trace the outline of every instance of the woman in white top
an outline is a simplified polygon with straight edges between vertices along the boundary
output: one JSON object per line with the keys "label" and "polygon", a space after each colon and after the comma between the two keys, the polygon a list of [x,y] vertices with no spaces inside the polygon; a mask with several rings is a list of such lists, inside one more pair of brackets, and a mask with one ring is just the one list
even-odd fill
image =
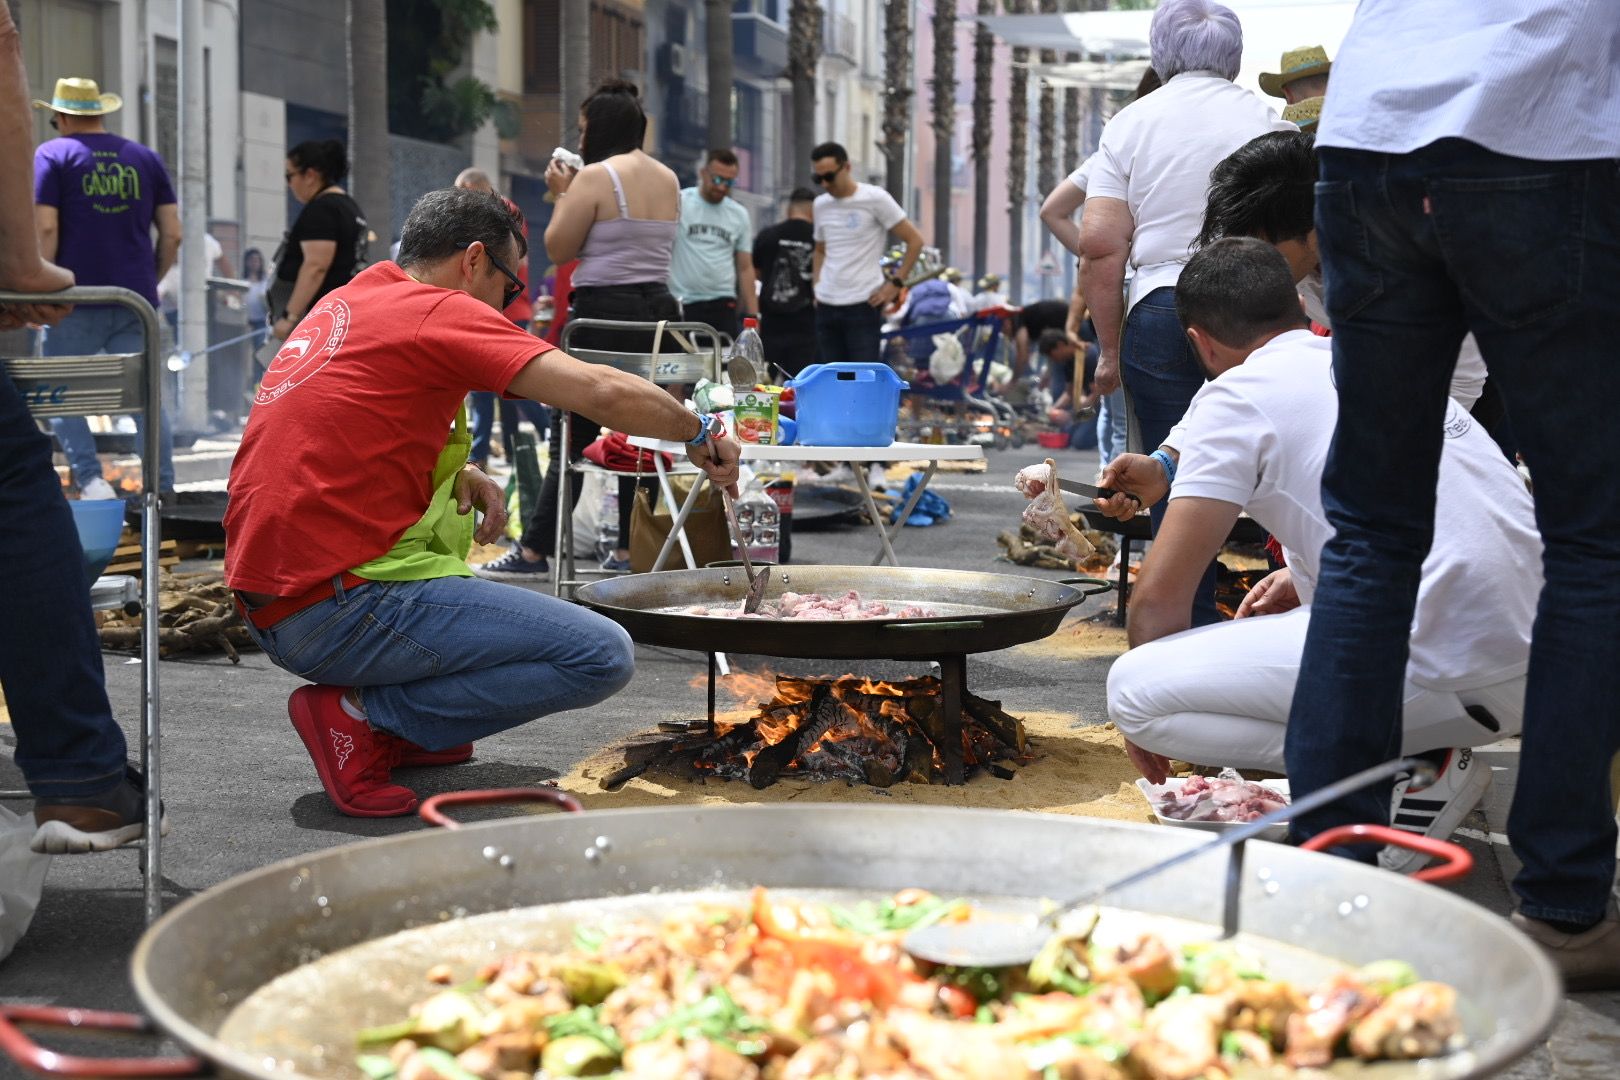
{"label": "woman in white top", "polygon": [[[1097,330],[1100,355],[1095,384],[1098,393],[1110,393],[1123,379],[1140,437],[1135,446],[1157,448],[1205,380],[1176,316],[1174,286],[1201,225],[1210,170],[1233,150],[1268,130],[1294,130],[1257,95],[1234,85],[1242,50],[1242,31],[1235,13],[1211,0],[1164,0],[1153,15],[1149,35],[1152,67],[1164,81],[1162,87],[1125,107],[1105,126],[1099,151],[1092,161],[1081,228],[1081,283]],[[1220,621],[1213,602],[1213,568],[1194,606],[1194,625]],[[1163,516],[1163,505],[1152,508],[1155,532]],[[1131,279],[1129,298],[1124,295],[1127,272]]]}

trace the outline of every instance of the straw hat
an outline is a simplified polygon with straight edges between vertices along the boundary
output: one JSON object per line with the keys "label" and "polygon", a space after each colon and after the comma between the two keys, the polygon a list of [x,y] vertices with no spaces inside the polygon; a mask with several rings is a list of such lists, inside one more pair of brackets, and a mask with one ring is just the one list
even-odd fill
{"label": "straw hat", "polygon": [[999,288],[1002,283],[1002,279],[1000,275],[993,273],[988,273],[979,279],[978,286],[981,290],[988,291]]}
{"label": "straw hat", "polygon": [[70,77],[57,79],[52,100],[48,102],[36,99],[32,102],[34,107],[60,113],[85,116],[103,115],[119,110],[124,103],[118,94],[101,92],[98,83],[93,79]]}
{"label": "straw hat", "polygon": [[1331,66],[1325,47],[1314,45],[1287,50],[1282,55],[1281,70],[1277,73],[1261,73],[1258,78],[1260,87],[1268,96],[1284,97],[1283,87],[1297,79],[1329,73]]}
{"label": "straw hat", "polygon": [[1283,111],[1282,118],[1297,125],[1303,131],[1309,132],[1314,130],[1320,118],[1324,97],[1316,96],[1287,105]]}

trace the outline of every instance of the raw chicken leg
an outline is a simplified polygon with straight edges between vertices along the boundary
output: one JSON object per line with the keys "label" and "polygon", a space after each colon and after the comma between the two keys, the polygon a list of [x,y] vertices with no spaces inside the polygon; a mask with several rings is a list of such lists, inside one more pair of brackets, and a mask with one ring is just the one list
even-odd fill
{"label": "raw chicken leg", "polygon": [[1072,560],[1077,565],[1097,550],[1073,525],[1069,511],[1061,497],[1055,460],[1048,457],[1042,464],[1026,467],[1015,476],[1015,487],[1032,501],[1023,514],[1023,521],[1044,538],[1055,542],[1058,553]]}

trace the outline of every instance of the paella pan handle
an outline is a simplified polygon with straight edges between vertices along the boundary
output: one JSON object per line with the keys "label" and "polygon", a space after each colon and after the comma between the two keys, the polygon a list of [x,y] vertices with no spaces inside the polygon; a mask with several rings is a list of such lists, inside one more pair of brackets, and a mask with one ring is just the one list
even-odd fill
{"label": "paella pan handle", "polygon": [[1057,583],[1082,588],[1083,595],[1090,596],[1112,591],[1116,586],[1113,582],[1091,577],[1071,577],[1056,579]]}
{"label": "paella pan handle", "polygon": [[581,803],[571,795],[555,788],[535,787],[476,790],[444,793],[433,796],[423,802],[418,811],[419,816],[429,824],[451,830],[462,828],[461,824],[445,814],[444,808],[456,806],[483,806],[499,804],[544,802],[566,812],[577,813],[584,809]]}
{"label": "paella pan handle", "polygon": [[99,1058],[61,1054],[41,1046],[23,1033],[17,1024],[32,1024],[71,1029],[146,1034],[158,1034],[157,1029],[146,1017],[136,1014],[78,1009],[69,1007],[26,1005],[0,1005],[0,1051],[26,1069],[43,1076],[123,1078],[146,1077],[186,1077],[204,1074],[208,1067],[202,1059],[194,1057],[153,1058]]}
{"label": "paella pan handle", "polygon": [[1411,874],[1414,879],[1430,883],[1439,883],[1461,879],[1471,872],[1474,865],[1473,855],[1457,844],[1382,825],[1359,824],[1335,827],[1314,836],[1300,846],[1306,850],[1317,851],[1348,843],[1374,843],[1393,846],[1420,852],[1442,860],[1441,864]]}

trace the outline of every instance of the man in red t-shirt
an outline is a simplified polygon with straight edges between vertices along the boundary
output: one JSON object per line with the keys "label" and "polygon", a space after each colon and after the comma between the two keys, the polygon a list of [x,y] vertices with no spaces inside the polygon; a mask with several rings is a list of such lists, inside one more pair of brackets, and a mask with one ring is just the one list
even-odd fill
{"label": "man in red t-shirt", "polygon": [[511,268],[525,255],[520,216],[496,196],[454,189],[424,195],[405,223],[397,264],[379,262],[321,300],[288,337],[264,376],[231,474],[225,569],[253,635],[274,663],[317,684],[293,691],[288,712],[334,805],[352,816],[395,816],[414,809],[415,793],[390,781],[394,767],[457,763],[471,757],[471,741],[554,712],[590,706],[623,688],[633,671],[632,643],[617,624],[563,600],[473,577],[465,562],[475,506],[485,514],[475,536],[485,543],[500,537],[506,518],[502,489],[466,461],[467,434],[462,402],[469,389],[508,394],[583,413],[618,431],[689,443],[689,457],[719,485],[735,484],[740,450],[711,417],[694,416],[660,388],[640,377],[582,363],[523,332],[500,313],[519,284]]}

